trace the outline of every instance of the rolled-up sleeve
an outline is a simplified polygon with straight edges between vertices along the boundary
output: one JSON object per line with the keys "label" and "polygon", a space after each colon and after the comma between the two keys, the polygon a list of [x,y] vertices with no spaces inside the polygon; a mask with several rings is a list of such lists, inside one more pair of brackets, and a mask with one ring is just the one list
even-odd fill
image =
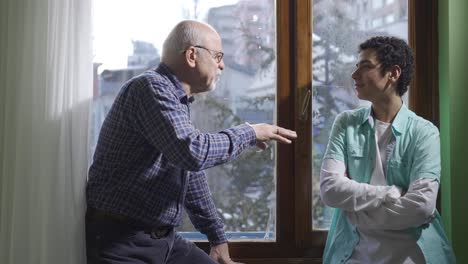
{"label": "rolled-up sleeve", "polygon": [[333,124],[326,151],[324,155],[324,159],[332,159],[342,161],[346,163],[345,159],[346,141],[346,122],[347,120],[346,115],[346,111],[337,115]]}
{"label": "rolled-up sleeve", "polygon": [[440,151],[440,143],[439,130],[432,124],[428,123],[418,130],[419,134],[416,142],[415,143],[414,158],[410,173],[410,181],[413,182],[418,179],[423,178],[430,178],[435,180],[440,181],[441,164]]}

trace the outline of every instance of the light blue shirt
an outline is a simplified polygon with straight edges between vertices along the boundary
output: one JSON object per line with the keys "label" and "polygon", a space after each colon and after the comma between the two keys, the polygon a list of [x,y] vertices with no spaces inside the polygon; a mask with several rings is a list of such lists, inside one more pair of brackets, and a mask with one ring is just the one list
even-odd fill
{"label": "light blue shirt", "polygon": [[[386,174],[388,185],[396,185],[406,191],[409,187],[410,183],[417,179],[426,178],[440,180],[440,143],[438,129],[430,122],[418,116],[403,105],[392,123],[392,128],[393,139],[387,147],[387,161]],[[330,137],[324,159],[336,159],[345,163],[348,175],[354,180],[361,183],[369,183],[370,181],[375,158],[374,121],[371,115],[371,108],[367,107],[342,113],[337,116]],[[434,220],[422,226],[407,229],[408,233],[414,235],[427,263],[455,263],[455,257],[445,235],[440,216],[436,210]],[[329,232],[323,259],[323,263],[344,263],[348,260],[359,240],[359,236],[354,226],[350,224],[341,209],[336,209]]]}

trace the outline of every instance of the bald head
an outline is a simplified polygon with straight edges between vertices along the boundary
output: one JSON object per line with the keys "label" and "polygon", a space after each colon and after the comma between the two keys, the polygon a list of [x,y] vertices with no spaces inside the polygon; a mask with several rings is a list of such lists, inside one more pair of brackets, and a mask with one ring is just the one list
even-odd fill
{"label": "bald head", "polygon": [[170,32],[163,45],[162,56],[161,61],[167,64],[173,64],[177,58],[180,58],[180,53],[182,52],[190,46],[197,45],[206,45],[205,43],[209,41],[214,38],[219,38],[218,34],[210,25],[200,22],[193,20],[184,20],[176,25],[171,32]]}
{"label": "bald head", "polygon": [[224,63],[222,60],[222,42],[220,37],[216,31],[209,25],[197,21],[189,20],[185,20],[176,25],[170,33],[164,43],[162,53],[161,62],[165,64],[177,78],[182,85],[189,96],[199,93],[213,90],[224,67]]}

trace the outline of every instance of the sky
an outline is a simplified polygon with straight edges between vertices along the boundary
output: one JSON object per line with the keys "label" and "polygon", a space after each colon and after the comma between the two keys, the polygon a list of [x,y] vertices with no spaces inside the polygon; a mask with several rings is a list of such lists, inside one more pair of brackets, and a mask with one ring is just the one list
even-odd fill
{"label": "sky", "polygon": [[[180,20],[188,18],[194,19],[194,0],[94,0],[93,2],[93,49],[94,55],[93,62],[103,63],[99,70],[110,69],[123,68],[127,66],[127,56],[132,53],[132,40],[141,40],[153,43],[161,54],[162,43],[169,32]],[[208,8],[226,5],[235,4],[239,0],[198,0],[198,4],[197,11],[199,20],[205,20]]]}

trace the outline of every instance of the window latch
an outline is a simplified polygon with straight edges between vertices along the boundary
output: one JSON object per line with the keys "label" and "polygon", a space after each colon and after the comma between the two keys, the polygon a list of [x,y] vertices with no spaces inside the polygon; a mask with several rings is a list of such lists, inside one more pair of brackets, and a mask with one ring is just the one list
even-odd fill
{"label": "window latch", "polygon": [[299,118],[302,121],[306,121],[308,118],[309,109],[309,105],[311,100],[311,90],[310,86],[307,90],[305,97],[304,97],[302,102],[300,115]]}

